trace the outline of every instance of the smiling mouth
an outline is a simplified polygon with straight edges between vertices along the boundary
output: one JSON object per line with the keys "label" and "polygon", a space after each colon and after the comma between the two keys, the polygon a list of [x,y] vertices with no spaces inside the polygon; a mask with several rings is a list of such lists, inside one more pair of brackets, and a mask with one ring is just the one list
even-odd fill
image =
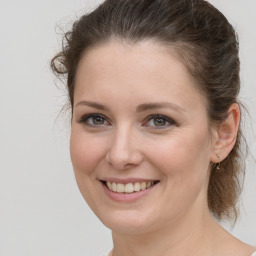
{"label": "smiling mouth", "polygon": [[105,181],[101,181],[110,191],[118,193],[128,194],[137,192],[145,190],[156,185],[160,181],[145,181],[132,183],[128,183],[126,184],[113,182]]}

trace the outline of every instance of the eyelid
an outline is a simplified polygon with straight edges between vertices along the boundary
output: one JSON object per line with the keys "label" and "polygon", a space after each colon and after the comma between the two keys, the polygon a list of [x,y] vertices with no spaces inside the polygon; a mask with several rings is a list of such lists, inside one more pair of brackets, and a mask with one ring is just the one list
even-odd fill
{"label": "eyelid", "polygon": [[108,119],[109,118],[106,118],[103,114],[97,113],[90,113],[85,115],[84,115],[80,118],[78,122],[90,127],[100,127],[104,126],[104,124],[100,125],[94,125],[86,124],[86,121],[90,118],[96,117],[100,117],[104,119],[107,123],[110,123]]}
{"label": "eyelid", "polygon": [[[161,114],[153,114],[149,116],[143,121],[142,127],[143,126],[151,127],[155,129],[164,129],[174,125],[177,126],[177,123],[171,118],[165,115]],[[104,115],[99,113],[90,113],[82,116],[78,121],[80,123],[89,127],[92,127],[99,128],[103,126],[107,126],[112,124],[111,123],[108,118]],[[161,118],[170,124],[163,126],[159,126],[149,125],[147,124],[151,119]],[[104,119],[104,122],[107,122],[107,124],[101,124],[97,125],[95,124],[91,124],[85,123],[90,119],[88,118],[93,118],[95,117],[100,117]]]}
{"label": "eyelid", "polygon": [[[168,116],[161,114],[154,114],[149,116],[148,116],[145,121],[144,124],[149,122],[151,120],[157,118],[161,118],[168,122],[170,124],[167,126],[151,126],[153,127],[155,128],[153,129],[163,129],[174,125],[177,126],[177,124],[173,119],[168,117]],[[151,125],[143,125],[145,126],[149,126]]]}

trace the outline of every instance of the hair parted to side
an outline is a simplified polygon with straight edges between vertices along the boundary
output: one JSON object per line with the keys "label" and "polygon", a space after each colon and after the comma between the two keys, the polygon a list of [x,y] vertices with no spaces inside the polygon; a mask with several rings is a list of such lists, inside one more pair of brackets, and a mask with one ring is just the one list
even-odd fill
{"label": "hair parted to side", "polygon": [[[220,124],[227,116],[228,110],[232,103],[239,103],[237,98],[240,88],[240,63],[238,55],[238,42],[236,33],[225,17],[214,7],[206,1],[202,0],[106,0],[93,11],[83,16],[73,24],[72,30],[65,33],[62,50],[51,60],[51,67],[56,75],[66,77],[69,102],[72,110],[75,84],[76,70],[83,53],[96,46],[115,40],[132,44],[145,40],[152,40],[175,50],[179,57],[194,79],[198,88],[205,96],[208,102],[208,116],[211,124]],[[208,190],[208,203],[210,211],[219,219],[237,217],[236,204],[241,190],[244,173],[244,159],[241,148],[242,135],[240,126],[235,146],[227,158],[221,162],[221,170],[216,170],[216,165],[212,165],[211,173]]]}

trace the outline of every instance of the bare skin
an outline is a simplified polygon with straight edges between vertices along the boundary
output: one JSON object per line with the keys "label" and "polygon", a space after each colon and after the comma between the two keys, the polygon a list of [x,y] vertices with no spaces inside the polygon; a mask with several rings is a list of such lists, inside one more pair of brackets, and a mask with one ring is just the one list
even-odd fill
{"label": "bare skin", "polygon": [[196,256],[207,255],[212,256],[216,255],[239,256],[250,256],[256,249],[242,242],[231,235],[223,229],[213,219],[211,224],[207,223],[209,227],[199,228],[190,232],[187,231],[188,234],[182,239],[172,243],[169,241],[173,241],[167,235],[165,236],[160,230],[158,235],[156,234],[152,237],[149,235],[148,237],[134,236],[127,237],[126,235],[118,234],[113,233],[114,249],[110,253],[111,256],[128,255],[143,255],[146,251],[149,256],[157,255],[162,256],[169,256],[176,255],[174,256],[191,255]]}
{"label": "bare skin", "polygon": [[[91,208],[103,223],[112,230],[114,246],[113,256],[182,256],[186,255],[201,256],[249,256],[254,249],[240,241],[228,233],[212,218],[207,205],[207,191],[211,164],[218,162],[217,154],[221,156],[221,160],[227,157],[234,145],[240,118],[240,109],[235,103],[230,107],[228,119],[218,127],[210,126],[207,114],[206,99],[196,88],[187,70],[177,57],[164,47],[150,41],[146,41],[136,45],[129,45],[114,41],[108,44],[92,49],[83,56],[79,65],[76,78],[70,148],[72,161],[78,186],[83,196]],[[115,201],[105,193],[107,189],[103,182],[113,179],[127,180],[132,178],[153,180],[158,182],[151,191],[140,199],[128,202]]]}

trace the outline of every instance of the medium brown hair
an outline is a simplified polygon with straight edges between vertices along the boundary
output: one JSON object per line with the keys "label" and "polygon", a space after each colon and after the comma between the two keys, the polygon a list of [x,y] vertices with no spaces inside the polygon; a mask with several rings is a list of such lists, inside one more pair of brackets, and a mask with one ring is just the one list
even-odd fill
{"label": "medium brown hair", "polygon": [[[231,25],[220,11],[204,0],[106,0],[93,11],[83,16],[73,24],[73,28],[64,35],[62,51],[51,60],[51,67],[57,76],[67,75],[67,87],[70,105],[73,110],[73,102],[76,72],[82,54],[91,48],[117,39],[132,44],[149,39],[174,49],[196,82],[198,90],[206,96],[208,115],[211,124],[219,124],[227,118],[228,110],[232,103],[239,103],[237,98],[240,88],[240,79],[239,74],[240,64],[238,54],[238,42],[236,33]],[[208,204],[211,211],[217,218],[232,217],[237,217],[236,204],[241,190],[244,171],[244,162],[241,147],[241,128],[239,127],[236,143],[228,157],[221,162],[221,170],[217,170],[216,165],[212,165],[208,189]]]}

